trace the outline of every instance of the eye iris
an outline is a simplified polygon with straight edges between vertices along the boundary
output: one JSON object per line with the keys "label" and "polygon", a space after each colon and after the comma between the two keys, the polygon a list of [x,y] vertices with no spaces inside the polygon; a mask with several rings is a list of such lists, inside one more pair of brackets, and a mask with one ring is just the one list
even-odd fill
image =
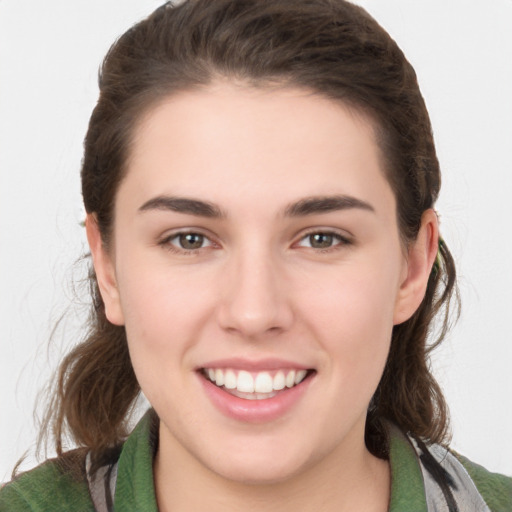
{"label": "eye iris", "polygon": [[309,236],[311,247],[316,248],[327,248],[332,246],[333,240],[333,235],[322,233],[316,233]]}
{"label": "eye iris", "polygon": [[197,249],[202,247],[204,241],[204,237],[202,235],[193,233],[189,233],[185,234],[181,234],[179,237],[179,242],[181,247],[185,249]]}

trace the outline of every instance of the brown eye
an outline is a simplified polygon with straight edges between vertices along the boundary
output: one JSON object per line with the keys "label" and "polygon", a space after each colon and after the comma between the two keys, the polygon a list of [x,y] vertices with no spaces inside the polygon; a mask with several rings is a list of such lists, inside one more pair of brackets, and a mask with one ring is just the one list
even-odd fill
{"label": "brown eye", "polygon": [[203,235],[195,233],[186,233],[178,235],[178,239],[179,245],[182,249],[189,250],[199,249],[199,248],[203,247],[204,242],[205,238]]}

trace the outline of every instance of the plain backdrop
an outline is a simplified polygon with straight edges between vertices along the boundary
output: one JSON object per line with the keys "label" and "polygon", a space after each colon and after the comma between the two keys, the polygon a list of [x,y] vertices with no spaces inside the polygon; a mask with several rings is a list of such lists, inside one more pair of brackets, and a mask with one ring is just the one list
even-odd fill
{"label": "plain backdrop", "polygon": [[[27,450],[33,450],[36,433],[32,416],[35,403],[45,404],[37,395],[64,351],[81,336],[79,326],[83,314],[72,283],[83,276],[83,264],[75,263],[86,250],[79,182],[82,137],[97,96],[97,72],[100,61],[115,38],[161,3],[155,0],[0,0],[0,481],[6,480],[15,462]],[[491,470],[512,474],[512,336],[510,326],[512,303],[512,0],[439,0],[359,0],[398,42],[416,69],[431,117],[443,174],[443,187],[438,206],[443,236],[454,253],[458,265],[463,308],[459,322],[431,361],[444,390],[452,413],[453,447]],[[63,318],[49,344],[51,333],[63,314]]]}

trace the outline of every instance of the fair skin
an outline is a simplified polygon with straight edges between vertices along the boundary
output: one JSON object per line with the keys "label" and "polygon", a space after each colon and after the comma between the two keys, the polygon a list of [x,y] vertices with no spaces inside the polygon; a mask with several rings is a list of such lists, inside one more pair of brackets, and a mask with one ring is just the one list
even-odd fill
{"label": "fair skin", "polygon": [[159,448],[154,467],[159,510],[386,511],[389,502],[390,476],[387,463],[371,455],[363,444],[366,410],[384,369],[393,326],[408,319],[420,305],[437,248],[437,221],[433,210],[425,212],[417,240],[405,248],[397,227],[395,197],[384,175],[370,120],[326,98],[298,89],[258,89],[220,81],[205,88],[173,95],[150,111],[137,128],[125,178],[117,191],[112,245],[104,248],[93,214],[87,218],[87,232],[109,321],[125,326],[133,365],[142,389],[161,419]]}

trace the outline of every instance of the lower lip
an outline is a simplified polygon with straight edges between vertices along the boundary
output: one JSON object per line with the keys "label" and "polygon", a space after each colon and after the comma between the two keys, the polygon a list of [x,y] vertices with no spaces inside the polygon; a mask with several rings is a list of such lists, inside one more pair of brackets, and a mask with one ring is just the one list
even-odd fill
{"label": "lower lip", "polygon": [[299,384],[287,389],[283,390],[273,397],[267,399],[257,400],[253,400],[243,399],[230,394],[222,388],[217,386],[200,374],[199,378],[207,395],[215,406],[225,415],[238,421],[252,423],[263,423],[273,421],[285,415],[300,399],[308,387],[311,381],[313,376],[309,376]]}

